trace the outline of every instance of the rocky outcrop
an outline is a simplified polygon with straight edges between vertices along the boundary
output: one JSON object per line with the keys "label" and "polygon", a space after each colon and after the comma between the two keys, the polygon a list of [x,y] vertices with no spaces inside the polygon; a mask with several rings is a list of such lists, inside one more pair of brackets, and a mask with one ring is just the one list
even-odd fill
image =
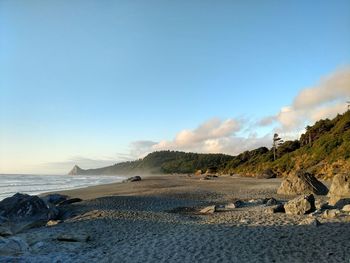
{"label": "rocky outcrop", "polygon": [[310,195],[297,197],[291,200],[284,205],[284,207],[286,214],[295,215],[302,215],[310,213],[314,211],[315,211],[315,199],[314,197],[311,193]]}
{"label": "rocky outcrop", "polygon": [[84,170],[82,169],[77,165],[76,164],[68,174],[69,175],[79,175],[83,174]]}
{"label": "rocky outcrop", "polygon": [[34,219],[37,220],[48,220],[55,216],[52,210],[42,199],[36,196],[32,196],[30,195],[17,193],[14,196],[6,198],[0,202],[0,216],[10,219],[12,221],[19,221],[30,220]]}
{"label": "rocky outcrop", "polygon": [[311,174],[303,170],[299,170],[298,172],[289,174],[282,182],[280,188],[279,186],[277,194],[290,195],[312,194],[321,195],[326,195],[328,192],[328,188],[324,184],[319,181]]}
{"label": "rocky outcrop", "polygon": [[334,205],[340,208],[347,204],[350,204],[350,174],[337,174],[333,179],[328,195],[330,199],[329,202],[330,205]]}
{"label": "rocky outcrop", "polygon": [[266,170],[261,173],[262,174],[257,175],[257,178],[260,179],[268,179],[275,178],[277,177],[275,172],[271,169],[266,169]]}

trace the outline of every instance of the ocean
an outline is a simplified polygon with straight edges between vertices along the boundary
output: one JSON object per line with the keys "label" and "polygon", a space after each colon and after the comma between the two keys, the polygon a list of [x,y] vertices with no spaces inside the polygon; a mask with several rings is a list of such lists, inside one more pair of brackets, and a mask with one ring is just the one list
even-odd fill
{"label": "ocean", "polygon": [[0,200],[13,195],[18,192],[22,193],[26,193],[32,195],[36,195],[41,193],[62,190],[66,190],[79,188],[96,185],[112,183],[116,182],[120,182],[126,178],[122,176],[104,175],[34,175],[28,175],[0,174]]}

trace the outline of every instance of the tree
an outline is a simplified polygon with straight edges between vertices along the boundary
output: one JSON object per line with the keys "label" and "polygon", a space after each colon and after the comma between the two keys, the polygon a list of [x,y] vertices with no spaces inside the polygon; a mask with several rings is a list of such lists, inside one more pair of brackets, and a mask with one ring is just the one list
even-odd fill
{"label": "tree", "polygon": [[349,112],[350,109],[350,101],[347,101],[347,106]]}
{"label": "tree", "polygon": [[283,144],[283,140],[281,139],[277,133],[275,133],[273,137],[273,147],[274,159],[275,161],[277,156],[276,155],[277,148]]}

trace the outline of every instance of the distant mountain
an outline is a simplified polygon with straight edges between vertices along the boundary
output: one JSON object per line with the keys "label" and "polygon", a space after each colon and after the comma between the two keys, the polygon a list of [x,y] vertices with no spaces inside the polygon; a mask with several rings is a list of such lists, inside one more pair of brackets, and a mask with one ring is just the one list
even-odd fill
{"label": "distant mountain", "polygon": [[139,160],[128,162],[117,163],[116,165],[101,168],[84,170],[77,166],[73,167],[69,174],[73,175],[78,174],[86,175],[91,174],[97,175],[102,174],[123,174],[150,173],[193,173],[199,170],[205,171],[208,169],[216,170],[220,173],[238,173],[249,176],[254,176],[262,172],[267,169],[272,169],[277,175],[282,176],[299,169],[306,169],[313,173],[320,178],[330,178],[338,172],[350,172],[350,110],[345,113],[340,115],[331,120],[327,119],[318,121],[314,125],[306,127],[306,133],[301,135],[299,140],[291,141],[287,141],[277,147],[276,152],[276,160],[274,160],[273,149],[262,147],[233,156],[222,154],[209,154],[189,153],[174,151],[164,151],[154,152]]}
{"label": "distant mountain", "polygon": [[72,175],[97,175],[104,174],[109,175],[147,173],[155,174],[164,173],[192,173],[200,169],[204,171],[208,169],[223,170],[229,161],[235,157],[223,154],[210,154],[188,153],[176,151],[159,151],[148,154],[145,158],[139,160],[119,163],[111,166],[101,168],[84,170],[75,165],[69,174]]}

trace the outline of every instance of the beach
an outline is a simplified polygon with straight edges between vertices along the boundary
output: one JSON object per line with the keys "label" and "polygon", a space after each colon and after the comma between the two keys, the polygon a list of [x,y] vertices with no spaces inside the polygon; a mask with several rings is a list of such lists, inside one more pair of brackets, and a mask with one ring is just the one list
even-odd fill
{"label": "beach", "polygon": [[[142,181],[110,184],[58,192],[73,198],[80,198],[84,200],[64,207],[66,212],[64,221],[54,225],[31,229],[17,235],[28,243],[30,248],[27,254],[16,257],[4,257],[0,262],[36,262],[350,262],[350,230],[349,225],[350,215],[329,219],[318,218],[322,225],[316,226],[302,223],[311,215],[288,215],[284,213],[269,213],[266,206],[261,203],[261,199],[274,197],[278,200],[285,201],[293,197],[276,194],[282,179],[262,179],[234,176],[221,176],[207,180],[195,175],[164,175],[158,176],[142,177]],[[244,203],[243,207],[206,214],[199,213],[200,209],[212,205],[221,206],[238,200]],[[81,242],[63,242],[56,239],[61,235],[82,237]]]}

